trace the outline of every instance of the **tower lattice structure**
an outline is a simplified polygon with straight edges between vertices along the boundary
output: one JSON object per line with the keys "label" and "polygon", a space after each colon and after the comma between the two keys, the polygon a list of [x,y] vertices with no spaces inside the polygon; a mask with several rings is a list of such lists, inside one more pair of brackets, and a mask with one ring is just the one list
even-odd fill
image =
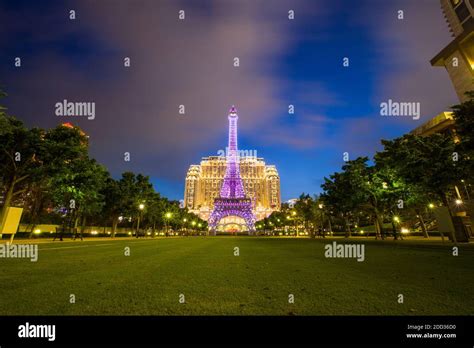
{"label": "tower lattice structure", "polygon": [[228,216],[237,216],[244,219],[249,234],[253,234],[255,230],[255,217],[252,210],[252,200],[246,197],[240,173],[239,163],[240,163],[237,140],[237,125],[238,117],[236,109],[233,105],[228,115],[229,125],[228,150],[226,171],[220,192],[220,197],[216,198],[214,202],[214,208],[208,221],[211,232],[215,232],[220,220]]}

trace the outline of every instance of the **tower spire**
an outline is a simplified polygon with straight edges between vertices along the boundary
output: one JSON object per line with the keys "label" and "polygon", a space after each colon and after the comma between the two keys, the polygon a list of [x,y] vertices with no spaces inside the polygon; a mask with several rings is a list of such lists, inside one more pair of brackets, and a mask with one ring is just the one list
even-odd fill
{"label": "tower spire", "polygon": [[226,170],[220,192],[220,197],[214,199],[214,207],[208,221],[210,227],[214,234],[219,221],[224,217],[229,216],[238,216],[244,219],[250,235],[255,229],[255,217],[252,210],[252,200],[246,196],[243,183],[240,174],[240,160],[238,155],[237,136],[237,125],[238,117],[236,109],[233,104],[228,114],[229,125],[228,154],[226,160]]}
{"label": "tower spire", "polygon": [[221,188],[221,197],[234,198],[241,198],[245,197],[242,181],[240,175],[240,160],[238,155],[237,136],[237,126],[238,116],[234,105],[233,105],[228,116],[229,124],[228,154],[227,159],[227,166],[223,184]]}

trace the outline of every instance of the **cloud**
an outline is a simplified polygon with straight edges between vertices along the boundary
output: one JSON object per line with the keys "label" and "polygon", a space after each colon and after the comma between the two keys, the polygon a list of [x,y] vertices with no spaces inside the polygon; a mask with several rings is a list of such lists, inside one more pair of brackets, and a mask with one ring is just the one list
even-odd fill
{"label": "cloud", "polygon": [[[397,2],[376,2],[372,1],[361,7],[357,20],[367,28],[377,48],[377,56],[369,63],[378,67],[379,72],[375,82],[379,88],[373,99],[374,106],[378,104],[389,99],[400,101],[420,102],[422,115],[417,125],[423,123],[458,102],[457,98],[447,72],[442,68],[431,66],[430,60],[452,40],[448,27],[441,10],[439,1],[422,0],[416,1],[402,0]],[[398,19],[398,10],[403,10],[404,19]],[[403,123],[409,122],[407,118],[400,118],[398,122]]]}
{"label": "cloud", "polygon": [[[29,96],[31,104],[20,108],[21,118],[32,124],[51,126],[64,120],[54,116],[53,107],[55,103],[64,99],[71,101],[94,101],[96,105],[96,120],[72,119],[90,135],[92,154],[116,173],[126,170],[135,170],[170,179],[184,176],[189,164],[197,161],[196,152],[213,146],[217,149],[222,147],[220,141],[226,134],[228,108],[233,104],[237,105],[241,117],[240,129],[247,134],[256,136],[265,125],[274,122],[281,110],[279,79],[275,75],[277,58],[290,46],[292,29],[287,16],[288,9],[293,9],[301,16],[311,13],[317,18],[319,7],[303,2],[277,1],[269,6],[267,1],[208,1],[197,7],[193,1],[104,1],[73,2],[68,6],[57,6],[44,16],[22,7],[21,13],[8,12],[10,22],[21,15],[40,25],[37,33],[27,22],[9,27],[9,35],[28,36],[27,45],[39,45],[41,49],[33,56],[24,56],[24,69],[21,73],[10,71],[10,80],[15,81],[9,88],[13,96],[9,102],[21,106],[23,96]],[[77,20],[71,22],[67,17],[69,7],[76,11]],[[183,8],[186,12],[186,20],[179,21],[177,12]],[[122,61],[126,56],[131,58],[131,68],[125,68]],[[128,163],[123,161],[123,152],[130,152],[132,161]],[[185,105],[185,115],[179,115],[179,105]],[[285,136],[287,131],[283,126],[275,131]],[[235,57],[240,59],[240,67],[233,67]],[[271,142],[278,142],[277,138],[266,138]],[[295,142],[296,147],[303,145]]]}

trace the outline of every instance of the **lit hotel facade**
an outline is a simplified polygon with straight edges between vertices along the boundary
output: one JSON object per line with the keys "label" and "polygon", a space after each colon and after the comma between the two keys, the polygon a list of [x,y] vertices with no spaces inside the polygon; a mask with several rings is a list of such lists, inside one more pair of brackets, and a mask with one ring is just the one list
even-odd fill
{"label": "lit hotel facade", "polygon": [[[255,156],[241,155],[239,160],[240,166],[240,175],[242,179],[246,196],[252,200],[253,212],[257,220],[263,219],[268,216],[274,211],[280,210],[281,203],[280,186],[280,180],[278,172],[274,165],[267,165],[263,158],[259,158]],[[220,191],[226,170],[227,162],[225,156],[211,156],[202,158],[200,165],[191,165],[186,175],[184,201],[185,206],[189,211],[198,215],[204,220],[208,220],[214,206],[214,199],[219,197]]]}

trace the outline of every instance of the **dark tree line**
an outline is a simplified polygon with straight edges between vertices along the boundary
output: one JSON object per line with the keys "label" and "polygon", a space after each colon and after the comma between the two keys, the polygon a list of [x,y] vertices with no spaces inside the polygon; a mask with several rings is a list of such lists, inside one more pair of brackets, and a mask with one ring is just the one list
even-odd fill
{"label": "dark tree line", "polygon": [[[19,206],[24,208],[22,223],[28,224],[28,229],[31,234],[36,225],[43,223],[59,224],[68,230],[83,231],[86,225],[94,224],[102,226],[111,226],[114,237],[119,224],[130,227],[137,236],[143,230],[157,231],[164,228],[175,229],[184,229],[189,226],[190,230],[206,229],[206,223],[193,214],[179,208],[179,202],[170,200],[155,192],[148,176],[126,172],[117,180],[110,175],[106,168],[88,156],[88,137],[77,127],[66,124],[48,130],[37,128],[27,128],[20,120],[6,114],[6,109],[0,106],[0,193],[3,197],[3,202],[0,212],[0,221],[8,206]],[[0,93],[1,98],[6,93]]]}
{"label": "dark tree line", "polygon": [[[371,162],[368,157],[361,157],[347,162],[342,166],[341,171],[324,178],[323,191],[319,197],[302,194],[293,208],[284,205],[282,212],[275,213],[261,223],[261,229],[280,229],[284,224],[291,226],[290,221],[295,221],[295,225],[310,231],[309,235],[315,235],[315,231],[322,228],[330,232],[334,227],[345,232],[346,237],[350,237],[358,225],[374,225],[376,238],[384,238],[389,233],[396,239],[401,238],[401,225],[410,220],[412,226],[417,225],[425,238],[429,237],[425,219],[433,216],[432,211],[438,207],[446,207],[452,220],[460,209],[466,210],[472,193],[474,161],[474,93],[470,92],[471,100],[453,107],[454,132],[436,133],[426,136],[407,134],[392,140],[382,140],[383,150],[376,153]],[[451,238],[456,241],[454,234]]]}

